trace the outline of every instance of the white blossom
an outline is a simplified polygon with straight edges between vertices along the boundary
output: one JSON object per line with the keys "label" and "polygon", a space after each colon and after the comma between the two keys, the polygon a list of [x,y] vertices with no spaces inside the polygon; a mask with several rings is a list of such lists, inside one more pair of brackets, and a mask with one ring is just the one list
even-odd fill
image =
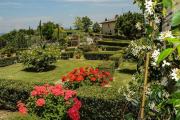
{"label": "white blossom", "polygon": [[171,31],[164,31],[166,32],[161,32],[159,38],[160,41],[164,40],[166,38],[174,38]]}
{"label": "white blossom", "polygon": [[170,75],[172,78],[173,79],[176,81],[180,80],[180,70],[178,68],[174,68],[172,71],[171,75]]}
{"label": "white blossom", "polygon": [[156,66],[157,65],[157,61],[160,54],[160,50],[158,49],[159,50],[154,50],[153,54],[152,52],[152,57],[153,61],[150,63],[154,66]]}
{"label": "white blossom", "polygon": [[170,63],[165,60],[164,59],[162,66],[162,67],[169,66],[172,64]]}
{"label": "white blossom", "polygon": [[155,23],[159,24],[161,21],[158,17],[155,17]]}
{"label": "white blossom", "polygon": [[165,79],[163,79],[160,84],[163,86],[166,86],[168,83],[169,82]]}
{"label": "white blossom", "polygon": [[135,26],[138,30],[141,30],[142,29],[141,24],[140,22],[137,22]]}
{"label": "white blossom", "polygon": [[146,0],[145,3],[145,13],[148,15],[153,15],[154,11],[153,13],[153,6],[154,2],[151,1],[153,0]]}

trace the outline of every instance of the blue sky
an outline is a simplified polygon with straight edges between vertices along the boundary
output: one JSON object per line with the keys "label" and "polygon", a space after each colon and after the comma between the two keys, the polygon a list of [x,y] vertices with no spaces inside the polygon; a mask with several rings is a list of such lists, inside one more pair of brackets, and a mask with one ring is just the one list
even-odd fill
{"label": "blue sky", "polygon": [[42,22],[53,21],[67,28],[71,26],[73,26],[74,18],[77,16],[88,16],[94,21],[100,22],[104,20],[107,16],[107,18],[111,18],[115,16],[117,14],[122,14],[123,12],[132,11],[139,11],[138,7],[135,5],[133,5],[133,0],[0,0],[0,33],[4,33],[14,29],[27,28],[30,26],[34,28],[36,28],[37,25],[39,21],[40,20],[44,21]]}

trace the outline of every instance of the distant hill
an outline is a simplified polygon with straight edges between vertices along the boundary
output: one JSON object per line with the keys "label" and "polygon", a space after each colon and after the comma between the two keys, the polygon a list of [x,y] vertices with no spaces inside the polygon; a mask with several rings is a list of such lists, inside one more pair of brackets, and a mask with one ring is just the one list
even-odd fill
{"label": "distant hill", "polygon": [[0,36],[4,34],[5,33],[0,33]]}

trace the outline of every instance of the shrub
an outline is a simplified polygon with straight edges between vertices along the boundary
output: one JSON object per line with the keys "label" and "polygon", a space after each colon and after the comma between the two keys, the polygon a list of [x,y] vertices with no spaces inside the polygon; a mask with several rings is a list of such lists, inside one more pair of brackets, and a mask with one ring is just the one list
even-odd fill
{"label": "shrub", "polygon": [[115,66],[116,68],[120,66],[119,65],[121,61],[123,58],[123,53],[118,53],[120,54],[115,54],[111,56],[110,57],[109,59],[115,62]]}
{"label": "shrub", "polygon": [[121,93],[118,92],[119,86],[116,88],[114,86],[110,87],[102,87],[104,88],[97,86],[84,86],[77,89],[78,93],[78,97],[82,103],[83,105],[80,111],[81,119],[86,120],[119,120],[123,119],[123,116],[125,112],[130,111],[133,113],[134,108],[125,102],[123,98]]}
{"label": "shrub", "polygon": [[10,57],[6,58],[0,58],[0,67],[4,67],[10,65],[11,65],[17,62],[17,57]]}
{"label": "shrub", "polygon": [[67,74],[67,75],[62,77],[62,82],[64,82],[64,86],[72,89],[76,89],[80,87],[80,86],[87,85],[96,85],[103,86],[109,83],[109,81],[112,81],[113,80],[111,75],[110,72],[108,72],[101,70],[97,69],[97,68],[95,69],[91,67],[81,68],[83,67],[76,69],[75,69]]}
{"label": "shrub", "polygon": [[125,42],[127,41],[122,41],[118,40],[120,41],[113,40],[115,41],[109,40],[99,40],[98,43],[98,45],[104,45],[113,46],[126,47],[129,45],[129,41]]}
{"label": "shrub", "polygon": [[33,88],[32,86],[36,84],[43,84],[41,83],[31,83],[22,81],[14,80],[10,80],[0,79],[0,108],[2,109],[15,110],[17,109],[16,104],[19,100],[25,101],[29,97],[29,93],[32,89]]}
{"label": "shrub", "polygon": [[69,90],[67,89],[63,89],[63,87],[62,86],[58,84],[53,86],[54,85],[50,85],[46,84],[42,86],[35,86],[33,90],[32,92],[31,90],[31,95],[29,99],[28,100],[26,106],[24,103],[20,102],[18,102],[17,106],[20,113],[25,114],[27,114],[27,112],[30,114],[34,114],[39,117],[43,119],[54,120],[52,119],[65,120],[68,118],[69,118],[73,120],[79,120],[80,118],[79,111],[81,107],[81,102],[77,99],[76,95],[76,91]]}
{"label": "shrub", "polygon": [[61,55],[61,59],[68,60],[66,59],[73,58],[74,54],[74,51],[69,51],[65,52],[62,52]]}
{"label": "shrub", "polygon": [[116,53],[118,52],[112,51],[101,51],[99,52],[88,52],[84,53],[84,57],[88,60],[108,60],[110,56],[111,56]]}
{"label": "shrub", "polygon": [[97,46],[99,47],[106,51],[116,51],[124,49],[124,47],[114,46],[102,45]]}
{"label": "shrub", "polygon": [[107,71],[111,73],[113,75],[115,71],[115,62],[111,61],[106,61],[104,62],[97,67],[99,70]]}
{"label": "shrub", "polygon": [[24,64],[26,68],[31,68],[36,71],[40,71],[47,70],[49,67],[51,65],[56,62],[56,61],[59,57],[60,52],[58,48],[55,46],[48,46],[44,48],[40,47],[38,47],[28,50],[22,52],[20,56],[20,61]]}

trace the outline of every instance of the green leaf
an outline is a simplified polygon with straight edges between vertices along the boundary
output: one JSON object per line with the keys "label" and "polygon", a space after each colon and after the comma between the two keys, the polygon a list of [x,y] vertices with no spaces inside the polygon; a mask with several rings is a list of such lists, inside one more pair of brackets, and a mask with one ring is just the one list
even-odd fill
{"label": "green leaf", "polygon": [[162,0],[163,6],[166,8],[172,8],[172,3],[173,5],[172,0]]}
{"label": "green leaf", "polygon": [[168,38],[164,39],[171,43],[176,44],[180,44],[180,38]]}
{"label": "green leaf", "polygon": [[172,26],[174,27],[179,25],[180,23],[180,10],[174,14],[172,20]]}
{"label": "green leaf", "polygon": [[180,56],[180,45],[177,46],[178,56]]}
{"label": "green leaf", "polygon": [[169,48],[167,49],[166,49],[160,53],[159,57],[157,62],[158,64],[171,54],[174,50],[173,48]]}

